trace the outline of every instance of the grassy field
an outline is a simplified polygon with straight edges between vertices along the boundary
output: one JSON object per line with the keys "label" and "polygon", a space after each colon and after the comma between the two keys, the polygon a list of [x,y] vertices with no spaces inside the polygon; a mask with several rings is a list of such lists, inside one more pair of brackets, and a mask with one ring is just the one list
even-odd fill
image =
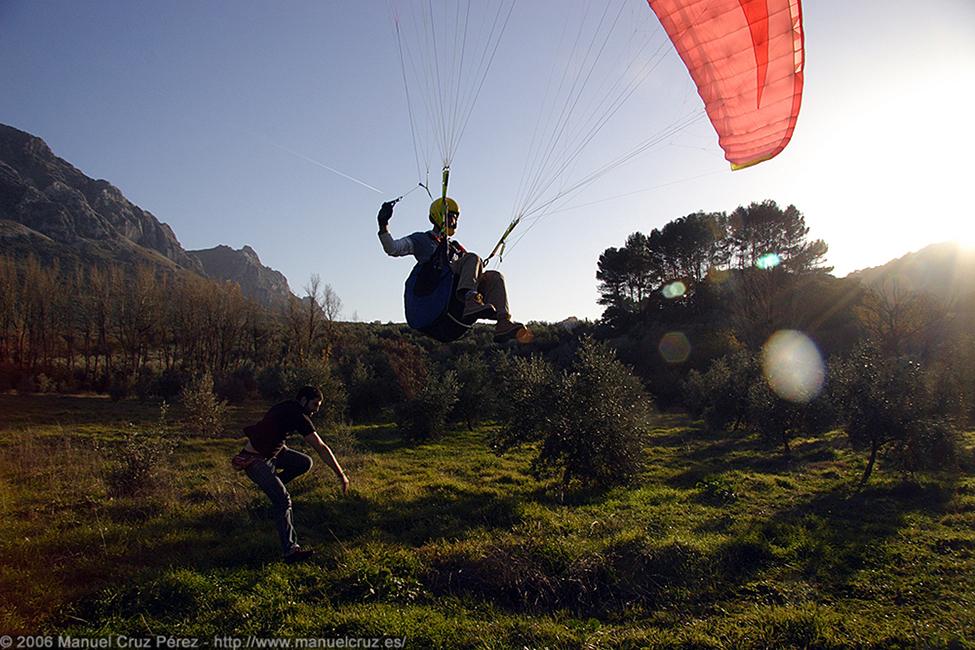
{"label": "grassy field", "polygon": [[975,482],[971,460],[972,433],[961,472],[907,479],[880,468],[864,491],[852,491],[865,459],[849,450],[842,433],[796,442],[791,460],[751,436],[716,436],[682,416],[660,415],[653,434],[647,470],[637,485],[601,493],[559,494],[554,485],[529,476],[530,449],[497,458],[486,445],[487,430],[457,429],[438,442],[407,446],[389,424],[358,426],[333,440],[352,481],[352,493],[344,499],[322,463],[291,485],[300,540],[321,551],[311,563],[292,566],[277,561],[277,544],[266,498],[227,462],[241,442],[232,432],[262,414],[262,404],[233,409],[225,436],[181,436],[157,483],[140,496],[119,494],[111,477],[128,433],[154,427],[158,406],[80,397],[0,395],[0,633],[165,634],[210,638],[216,635],[405,637],[410,648],[875,647],[975,647]]}

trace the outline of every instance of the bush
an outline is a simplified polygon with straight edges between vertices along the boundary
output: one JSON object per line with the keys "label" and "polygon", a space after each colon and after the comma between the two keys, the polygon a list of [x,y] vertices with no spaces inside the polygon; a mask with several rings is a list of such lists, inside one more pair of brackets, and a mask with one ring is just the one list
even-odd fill
{"label": "bush", "polygon": [[0,391],[4,391],[16,388],[19,382],[20,372],[17,366],[11,363],[0,362]]}
{"label": "bush", "polygon": [[112,461],[107,467],[105,478],[109,491],[118,496],[133,496],[152,491],[160,484],[162,476],[160,469],[164,462],[170,458],[178,445],[178,439],[168,431],[167,422],[168,406],[164,401],[160,408],[160,418],[153,428],[143,431],[133,428],[126,434],[119,447],[108,454]]}
{"label": "bush", "polygon": [[840,407],[848,437],[855,448],[870,450],[866,467],[860,481],[861,488],[870,477],[877,457],[883,453],[893,466],[910,472],[947,467],[956,460],[960,434],[949,414],[943,411],[944,405],[953,401],[944,395],[946,384],[940,381],[935,373],[924,370],[920,364],[910,358],[885,356],[873,344],[861,344],[847,358],[833,364],[832,384],[835,402]]}
{"label": "bush", "polygon": [[495,406],[495,394],[488,365],[482,357],[472,354],[465,354],[458,357],[453,364],[453,368],[457,375],[459,386],[458,400],[453,412],[453,417],[466,422],[468,429],[473,430],[474,424],[479,420],[489,417],[493,414]]}
{"label": "bush", "polygon": [[392,384],[391,388],[396,391],[395,396],[396,402],[414,399],[429,385],[429,371],[426,352],[418,346],[405,340],[382,340],[383,359],[389,371]]}
{"label": "bush", "polygon": [[233,404],[238,404],[244,401],[257,392],[257,382],[253,366],[249,365],[244,365],[231,373],[223,375],[216,384],[215,391],[219,397]]}
{"label": "bush", "polygon": [[37,391],[37,388],[35,380],[31,375],[24,373],[17,379],[16,389],[18,393],[23,394],[33,393]]}
{"label": "bush", "polygon": [[147,401],[157,394],[158,390],[158,377],[154,371],[148,367],[143,367],[139,371],[136,379],[134,383],[134,391],[138,398],[143,401]]}
{"label": "bush", "polygon": [[346,471],[356,469],[362,465],[365,454],[359,441],[352,429],[346,425],[340,425],[330,429],[327,433],[322,436],[340,463]]}
{"label": "bush", "polygon": [[405,400],[395,407],[395,418],[397,426],[404,438],[415,441],[438,437],[444,433],[447,417],[457,400],[458,390],[457,375],[452,371],[447,371],[439,378],[426,384],[414,398]]}
{"label": "bush", "polygon": [[122,371],[116,371],[112,376],[106,390],[111,400],[116,402],[126,398],[133,392],[134,387],[134,383],[132,378],[129,374]]}
{"label": "bush", "polygon": [[54,392],[56,388],[55,382],[43,372],[37,375],[35,380],[37,392],[44,393]]}
{"label": "bush", "polygon": [[627,483],[635,477],[642,467],[644,445],[650,422],[651,403],[640,382],[615,356],[612,350],[587,338],[583,340],[568,371],[556,376],[550,366],[538,359],[513,360],[504,402],[503,426],[495,440],[496,449],[501,451],[512,446],[534,440],[541,440],[541,448],[533,463],[533,472],[539,476],[553,474],[559,475],[564,486],[574,480],[602,488]]}
{"label": "bush", "polygon": [[762,380],[758,362],[752,354],[743,349],[714,361],[706,372],[691,371],[684,385],[686,403],[689,411],[694,416],[703,418],[708,429],[714,431],[724,431],[737,428],[747,422],[749,411],[749,388]]}
{"label": "bush", "polygon": [[347,384],[348,388],[348,403],[350,417],[355,421],[377,415],[386,401],[386,395],[389,391],[384,390],[383,384],[370,367],[360,359],[356,359],[352,367]]}
{"label": "bush", "polygon": [[506,379],[498,386],[501,397],[499,408],[499,417],[504,424],[493,440],[494,451],[501,453],[514,446],[540,438],[549,429],[548,418],[553,407],[556,376],[554,369],[540,357],[534,355],[528,358],[501,356],[498,361],[498,375]]}
{"label": "bush", "polygon": [[312,362],[301,366],[267,367],[259,373],[257,379],[258,390],[263,397],[270,400],[293,399],[300,388],[307,385],[316,386],[322,391],[324,398],[318,417],[326,425],[344,422],[348,399],[344,384],[327,363],[321,362]]}
{"label": "bush", "polygon": [[301,366],[285,368],[284,380],[287,398],[293,398],[300,388],[307,385],[316,386],[321,390],[324,396],[323,402],[317,417],[327,425],[339,423],[344,421],[347,408],[347,394],[343,382],[332,370],[331,366],[322,362],[315,362]]}
{"label": "bush", "polygon": [[226,403],[218,399],[213,390],[213,381],[211,373],[207,372],[198,379],[187,386],[182,395],[182,401],[187,413],[187,425],[192,432],[202,434],[218,433],[222,428],[226,412]]}
{"label": "bush", "polygon": [[165,400],[174,400],[181,394],[190,381],[189,375],[185,372],[179,369],[164,369],[157,379],[155,394]]}
{"label": "bush", "polygon": [[799,403],[788,401],[775,394],[764,379],[760,378],[748,389],[748,422],[770,442],[781,444],[785,453],[790,454],[789,439],[798,436],[815,436],[830,430],[836,424],[836,415],[831,401],[826,393],[822,393],[809,402]]}
{"label": "bush", "polygon": [[285,374],[284,369],[280,366],[269,366],[261,370],[257,376],[257,386],[259,394],[266,400],[278,400],[285,396],[287,389]]}

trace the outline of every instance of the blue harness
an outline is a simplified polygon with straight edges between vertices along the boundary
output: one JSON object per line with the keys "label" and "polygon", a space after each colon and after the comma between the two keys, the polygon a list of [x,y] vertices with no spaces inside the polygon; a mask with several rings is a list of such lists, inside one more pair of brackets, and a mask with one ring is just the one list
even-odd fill
{"label": "blue harness", "polygon": [[407,321],[409,326],[441,342],[450,342],[458,339],[473,328],[474,321],[465,321],[462,317],[464,305],[456,296],[458,278],[451,270],[449,262],[448,240],[444,238],[437,242],[437,247],[432,256],[425,262],[417,263],[406,281],[404,298]]}

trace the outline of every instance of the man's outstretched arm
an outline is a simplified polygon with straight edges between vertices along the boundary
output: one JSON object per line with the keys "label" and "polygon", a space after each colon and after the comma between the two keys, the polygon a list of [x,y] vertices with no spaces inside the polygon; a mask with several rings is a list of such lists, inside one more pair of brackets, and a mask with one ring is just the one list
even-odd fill
{"label": "man's outstretched arm", "polygon": [[400,239],[393,239],[388,230],[388,224],[393,215],[393,208],[394,202],[387,202],[382,204],[379,212],[377,218],[379,226],[379,237],[386,254],[392,256],[404,256],[413,254],[413,242],[408,236]]}
{"label": "man's outstretched arm", "polygon": [[329,466],[336,475],[340,482],[343,494],[348,494],[349,481],[342,468],[329,447],[324,442],[316,431],[304,436],[304,440],[312,446],[325,464]]}

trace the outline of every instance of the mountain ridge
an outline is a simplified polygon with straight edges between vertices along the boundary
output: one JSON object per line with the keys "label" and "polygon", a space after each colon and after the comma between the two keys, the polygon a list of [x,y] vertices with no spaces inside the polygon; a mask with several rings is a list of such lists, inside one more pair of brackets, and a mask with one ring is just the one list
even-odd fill
{"label": "mountain ridge", "polygon": [[939,242],[909,253],[881,265],[851,272],[847,277],[856,278],[869,287],[877,289],[887,288],[902,291],[926,293],[944,300],[962,298],[975,294],[975,250],[954,242]]}
{"label": "mountain ridge", "polygon": [[90,178],[69,162],[57,156],[42,138],[0,123],[0,251],[18,256],[34,255],[46,260],[58,259],[76,264],[106,263],[145,264],[168,271],[183,269],[214,280],[237,282],[246,296],[268,306],[281,306],[292,296],[285,275],[262,264],[254,248],[246,245],[238,251],[222,245],[200,251],[185,250],[170,226],[127,199],[121,191],[107,180]]}

